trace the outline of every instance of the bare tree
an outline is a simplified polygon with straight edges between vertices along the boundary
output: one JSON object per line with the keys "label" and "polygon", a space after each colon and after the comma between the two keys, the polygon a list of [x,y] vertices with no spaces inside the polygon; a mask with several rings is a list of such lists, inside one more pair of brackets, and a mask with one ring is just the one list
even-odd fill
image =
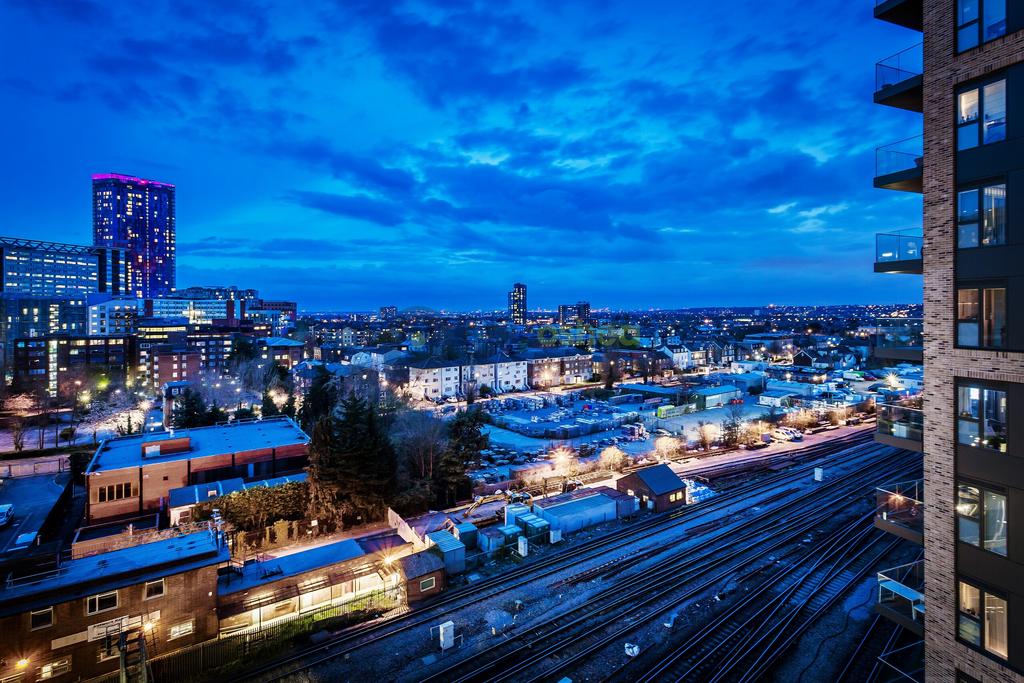
{"label": "bare tree", "polygon": [[24,447],[24,421],[20,418],[14,418],[11,423],[11,433],[13,446],[16,452],[21,452]]}

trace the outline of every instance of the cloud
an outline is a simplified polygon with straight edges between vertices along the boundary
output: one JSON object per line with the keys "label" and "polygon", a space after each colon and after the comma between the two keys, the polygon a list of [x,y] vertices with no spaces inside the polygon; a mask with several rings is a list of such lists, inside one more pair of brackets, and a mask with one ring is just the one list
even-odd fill
{"label": "cloud", "polygon": [[364,195],[345,195],[321,192],[303,191],[293,191],[287,195],[289,199],[301,205],[329,213],[361,220],[386,226],[398,225],[404,221],[405,217],[394,203],[374,199]]}

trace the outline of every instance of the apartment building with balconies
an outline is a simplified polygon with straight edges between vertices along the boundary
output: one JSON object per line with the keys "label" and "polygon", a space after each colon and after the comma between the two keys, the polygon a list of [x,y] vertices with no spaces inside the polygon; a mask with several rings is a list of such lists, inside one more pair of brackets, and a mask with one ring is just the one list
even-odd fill
{"label": "apartment building with balconies", "polygon": [[1024,212],[1015,212],[1014,195],[1024,192],[1024,119],[1024,2],[999,0],[885,0],[875,4],[875,17],[917,32],[923,43],[878,63],[875,102],[923,113],[923,133],[876,150],[875,187],[923,194],[923,231],[891,231],[877,237],[876,272],[922,272],[924,277],[924,390],[919,429],[924,456],[924,486],[892,485],[883,488],[877,524],[900,527],[922,515],[923,561],[879,574],[879,612],[892,608],[924,633],[925,679],[939,681],[1024,681],[1024,233]]}

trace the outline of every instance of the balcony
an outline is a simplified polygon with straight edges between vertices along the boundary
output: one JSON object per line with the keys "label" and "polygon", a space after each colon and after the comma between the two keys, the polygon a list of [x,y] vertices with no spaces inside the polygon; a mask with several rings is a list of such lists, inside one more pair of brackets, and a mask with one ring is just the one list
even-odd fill
{"label": "balcony", "polygon": [[874,11],[875,18],[914,30],[923,31],[923,0],[876,0]]}
{"label": "balcony", "polygon": [[923,452],[923,412],[920,399],[907,399],[898,403],[881,403],[877,405],[877,421],[875,441],[898,448],[919,452]]}
{"label": "balcony", "polygon": [[878,599],[875,608],[876,612],[919,636],[923,636],[925,611],[924,580],[924,564],[922,559],[917,561],[891,568],[877,573]]}
{"label": "balcony", "polygon": [[920,193],[923,191],[923,134],[880,147],[876,149],[876,164],[874,186],[878,188]]}
{"label": "balcony", "polygon": [[874,268],[875,273],[923,274],[923,234],[919,228],[876,234],[876,252]]}
{"label": "balcony", "polygon": [[875,103],[921,113],[923,109],[923,44],[919,43],[876,63],[876,80],[874,96]]}
{"label": "balcony", "polygon": [[883,361],[889,361],[919,363],[923,363],[923,320],[919,318],[879,318],[871,339],[871,357]]}
{"label": "balcony", "polygon": [[923,485],[921,480],[915,480],[876,488],[876,512],[873,525],[882,530],[923,546],[923,517],[924,513],[923,494]]}

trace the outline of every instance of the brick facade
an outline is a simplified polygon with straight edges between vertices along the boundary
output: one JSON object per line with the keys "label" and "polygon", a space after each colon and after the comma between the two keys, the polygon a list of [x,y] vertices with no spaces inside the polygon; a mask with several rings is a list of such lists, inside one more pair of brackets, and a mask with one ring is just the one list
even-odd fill
{"label": "brick facade", "polygon": [[[955,93],[957,85],[1024,60],[1024,31],[1018,31],[957,56],[955,49],[955,3],[951,0],[924,0],[924,222],[925,389],[924,476],[925,504],[926,679],[930,681],[955,681],[957,669],[982,681],[1023,681],[1023,677],[957,641],[956,550],[956,432],[954,384],[957,377],[1024,382],[1024,354],[956,349],[954,343],[955,321],[956,167]],[[1021,634],[1010,632],[1010,647],[1021,642]]]}

